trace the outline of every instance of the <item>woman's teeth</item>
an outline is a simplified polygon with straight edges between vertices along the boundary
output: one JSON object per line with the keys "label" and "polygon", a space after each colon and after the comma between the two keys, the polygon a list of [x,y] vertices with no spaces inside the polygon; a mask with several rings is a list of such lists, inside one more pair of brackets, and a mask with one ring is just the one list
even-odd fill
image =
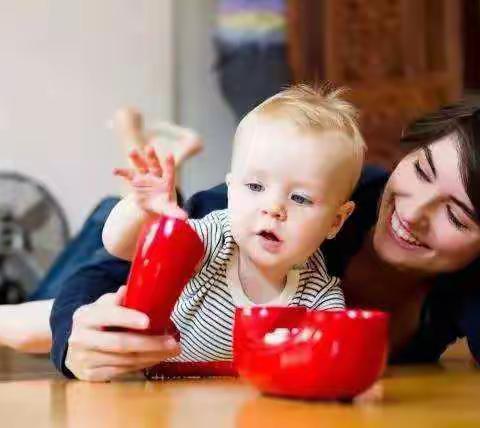
{"label": "woman's teeth", "polygon": [[410,244],[418,246],[423,246],[423,244],[419,241],[408,231],[403,227],[397,215],[395,210],[392,215],[391,222],[392,229],[396,236]]}

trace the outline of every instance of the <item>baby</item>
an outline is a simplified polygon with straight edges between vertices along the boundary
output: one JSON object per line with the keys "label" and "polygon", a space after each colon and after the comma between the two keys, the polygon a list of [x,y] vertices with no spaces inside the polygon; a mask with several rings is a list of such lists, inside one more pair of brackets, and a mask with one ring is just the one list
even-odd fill
{"label": "baby", "polygon": [[[356,109],[340,97],[340,91],[324,91],[301,84],[285,90],[268,99],[246,115],[236,130],[231,168],[226,180],[228,187],[228,209],[214,212],[199,220],[187,220],[204,242],[205,253],[198,271],[185,288],[172,314],[172,319],[181,334],[181,353],[174,361],[227,361],[232,359],[232,329],[235,307],[257,305],[303,306],[312,309],[336,310],[344,308],[344,301],[338,278],[330,276],[319,248],[324,239],[333,239],[355,207],[349,198],[359,178],[364,158],[365,146],[356,123]],[[180,217],[187,216],[175,203],[173,159],[169,155],[162,164],[151,148],[143,155],[134,151],[131,156],[135,169],[118,169],[117,174],[127,178],[134,191],[114,208],[104,228],[103,237],[105,248],[116,257],[132,259],[140,228],[152,213],[164,213]]]}

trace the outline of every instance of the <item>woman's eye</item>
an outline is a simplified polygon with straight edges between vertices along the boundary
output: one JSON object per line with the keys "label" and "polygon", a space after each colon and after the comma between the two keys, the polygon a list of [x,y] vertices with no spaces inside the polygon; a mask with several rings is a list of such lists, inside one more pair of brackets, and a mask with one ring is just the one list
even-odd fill
{"label": "woman's eye", "polygon": [[447,211],[448,217],[450,221],[456,228],[460,230],[465,230],[469,228],[457,218],[448,204],[447,206]]}
{"label": "woman's eye", "polygon": [[247,183],[246,185],[249,189],[250,190],[254,192],[261,192],[263,190],[263,186],[261,184],[255,183]]}
{"label": "woman's eye", "polygon": [[417,159],[414,163],[414,168],[417,176],[423,181],[425,181],[431,183],[432,181],[425,171],[421,168],[420,163]]}
{"label": "woman's eye", "polygon": [[291,197],[292,200],[296,203],[302,205],[311,205],[312,203],[312,201],[306,197],[298,194],[293,194]]}

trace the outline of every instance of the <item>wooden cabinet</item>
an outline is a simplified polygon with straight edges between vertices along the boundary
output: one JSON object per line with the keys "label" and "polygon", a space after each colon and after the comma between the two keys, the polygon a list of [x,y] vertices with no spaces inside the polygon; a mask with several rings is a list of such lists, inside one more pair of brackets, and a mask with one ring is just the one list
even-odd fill
{"label": "wooden cabinet", "polygon": [[289,58],[295,81],[321,82],[325,80],[352,88],[349,97],[361,110],[361,126],[369,147],[368,161],[391,167],[401,151],[398,141],[403,127],[413,118],[460,98],[462,75],[460,29],[460,8],[462,2],[455,0],[289,0],[288,12],[289,44]]}

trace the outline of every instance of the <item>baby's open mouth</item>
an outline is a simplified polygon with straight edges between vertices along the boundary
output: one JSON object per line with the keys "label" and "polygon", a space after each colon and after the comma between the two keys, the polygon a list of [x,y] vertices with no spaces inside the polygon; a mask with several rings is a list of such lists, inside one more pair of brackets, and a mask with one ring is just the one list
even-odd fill
{"label": "baby's open mouth", "polygon": [[261,232],[257,234],[265,239],[276,242],[280,242],[280,240],[273,232],[267,231],[261,231]]}

